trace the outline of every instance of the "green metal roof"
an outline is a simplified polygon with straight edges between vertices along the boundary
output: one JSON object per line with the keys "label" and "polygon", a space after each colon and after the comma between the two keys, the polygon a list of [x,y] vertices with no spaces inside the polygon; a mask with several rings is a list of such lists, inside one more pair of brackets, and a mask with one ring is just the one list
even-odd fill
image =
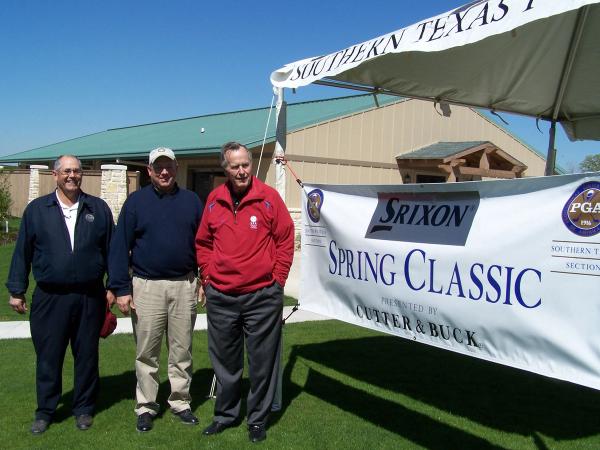
{"label": "green metal roof", "polygon": [[420,148],[411,152],[397,156],[397,159],[442,159],[483,144],[488,141],[461,141],[459,142],[440,142]]}
{"label": "green metal roof", "polygon": [[[146,157],[151,149],[161,146],[172,148],[178,156],[187,156],[213,154],[219,151],[221,144],[234,139],[250,147],[260,144],[264,136],[266,123],[269,115],[269,107],[222,113],[113,129],[1,157],[0,162],[10,163],[21,162],[50,161],[62,154],[75,154],[83,160],[99,159],[134,158]],[[287,110],[287,126],[289,132],[328,120],[377,107],[373,94],[366,94],[330,99],[289,104]],[[273,110],[267,133],[267,143],[275,140],[275,110]],[[381,105],[399,101],[397,96],[377,95],[377,103]]]}

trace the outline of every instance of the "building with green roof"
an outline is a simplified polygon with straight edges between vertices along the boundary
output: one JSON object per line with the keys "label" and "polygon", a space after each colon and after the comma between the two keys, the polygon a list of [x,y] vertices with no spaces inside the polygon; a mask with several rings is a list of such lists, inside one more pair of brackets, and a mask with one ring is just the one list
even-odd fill
{"label": "building with green roof", "polygon": [[[437,180],[464,181],[494,177],[535,176],[544,174],[544,157],[474,109],[452,106],[450,115],[440,113],[433,103],[384,95],[366,94],[289,104],[287,108],[286,167],[293,170],[304,182],[342,184],[395,184],[433,177]],[[118,163],[139,171],[142,185],[147,181],[146,165],[148,153],[155,147],[169,147],[175,151],[179,165],[177,180],[180,185],[196,191],[202,197],[224,180],[218,157],[220,146],[225,142],[233,140],[243,143],[252,151],[258,177],[275,186],[275,172],[272,157],[275,145],[275,113],[273,109],[268,125],[270,107],[220,113],[112,129],[2,157],[0,163],[17,163],[22,166],[33,164],[49,164],[61,154],[76,154],[88,169],[100,169],[101,165]],[[442,142],[452,144],[455,150],[474,142],[488,142],[489,146],[470,152],[469,158],[460,158],[460,151],[445,156],[446,161],[418,165],[402,156]],[[295,176],[288,175],[280,191],[290,209],[299,208],[301,200],[300,189],[295,183]],[[478,159],[487,161],[476,167]]]}
{"label": "building with green roof", "polygon": [[[220,113],[166,121],[112,129],[1,157],[0,162],[9,163],[39,163],[53,161],[58,155],[70,153],[75,154],[83,161],[95,161],[114,162],[118,159],[142,160],[147,158],[149,152],[158,146],[168,147],[174,150],[178,157],[213,155],[217,153],[224,142],[235,140],[251,148],[261,145],[269,116],[270,107]],[[373,95],[359,95],[347,97],[290,104],[287,109],[287,127],[290,132],[328,120],[374,107],[376,104]],[[266,143],[272,143],[275,139],[275,123],[273,110],[266,133]],[[396,96],[377,96],[377,102],[381,105],[399,100]]]}

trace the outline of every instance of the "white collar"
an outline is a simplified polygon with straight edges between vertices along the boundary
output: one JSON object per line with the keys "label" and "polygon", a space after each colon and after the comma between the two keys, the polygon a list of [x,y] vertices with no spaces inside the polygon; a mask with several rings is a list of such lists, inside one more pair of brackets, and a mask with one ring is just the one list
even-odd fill
{"label": "white collar", "polygon": [[69,210],[78,209],[80,196],[79,194],[76,201],[72,206],[69,206],[62,202],[58,194],[58,190],[55,190],[55,194],[58,201],[62,209]]}

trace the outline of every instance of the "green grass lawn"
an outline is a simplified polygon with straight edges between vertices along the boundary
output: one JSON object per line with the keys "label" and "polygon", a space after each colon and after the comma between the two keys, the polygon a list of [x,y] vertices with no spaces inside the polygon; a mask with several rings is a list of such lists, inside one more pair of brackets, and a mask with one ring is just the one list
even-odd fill
{"label": "green grass lawn", "polygon": [[[272,416],[267,442],[259,444],[262,448],[323,449],[600,449],[600,392],[468,357],[334,321],[285,325],[284,340],[283,410]],[[101,365],[102,387],[95,424],[88,432],[77,431],[70,413],[72,390],[72,358],[67,357],[64,374],[64,394],[54,422],[43,436],[31,436],[29,430],[35,406],[34,357],[31,340],[0,340],[0,424],[2,448],[87,449],[122,449],[251,448],[244,424],[213,437],[201,436],[201,429],[211,421],[213,401],[207,398],[212,376],[206,350],[206,332],[195,332],[194,343],[193,411],[200,417],[201,425],[196,427],[183,426],[165,407],[169,389],[163,357],[159,400],[165,412],[156,419],[154,431],[142,434],[135,431],[134,398],[135,381],[133,340],[131,335],[115,335],[101,342]]]}

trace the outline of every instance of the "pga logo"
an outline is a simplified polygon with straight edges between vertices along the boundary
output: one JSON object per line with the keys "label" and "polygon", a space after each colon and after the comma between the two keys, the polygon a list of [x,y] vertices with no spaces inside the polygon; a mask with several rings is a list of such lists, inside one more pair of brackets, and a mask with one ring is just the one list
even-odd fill
{"label": "pga logo", "polygon": [[600,183],[593,181],[580,185],[566,203],[562,212],[562,219],[565,225],[570,231],[579,236],[586,237],[593,236],[600,233]]}

